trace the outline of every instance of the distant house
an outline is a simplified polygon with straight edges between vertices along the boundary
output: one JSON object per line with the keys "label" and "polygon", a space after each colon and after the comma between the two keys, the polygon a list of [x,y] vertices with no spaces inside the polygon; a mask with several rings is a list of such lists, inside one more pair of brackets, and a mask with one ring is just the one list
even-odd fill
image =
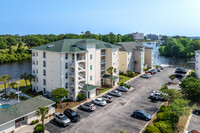
{"label": "distant house", "polygon": [[41,96],[38,96],[16,104],[14,104],[4,108],[0,108],[0,133],[9,133],[20,127],[24,125],[30,124],[33,120],[39,120],[42,118],[40,117],[35,116],[35,113],[39,106],[44,106],[49,108],[49,114],[51,114],[55,113],[55,108],[51,106],[56,103],[55,102]]}
{"label": "distant house", "polygon": [[133,34],[134,38],[136,41],[143,40],[144,40],[144,35],[145,34],[136,32],[134,33]]}
{"label": "distant house", "polygon": [[129,70],[135,72],[142,73],[144,69],[148,67],[152,68],[153,66],[153,55],[152,48],[146,47],[140,44],[141,43],[133,42],[118,42],[117,45],[118,45],[122,48],[119,49],[119,71],[124,72],[126,73],[128,69]]}
{"label": "distant house", "polygon": [[200,78],[200,50],[196,50],[198,51],[195,51],[195,72],[198,78]]}
{"label": "distant house", "polygon": [[147,34],[146,37],[147,40],[158,40],[158,36],[155,34]]}

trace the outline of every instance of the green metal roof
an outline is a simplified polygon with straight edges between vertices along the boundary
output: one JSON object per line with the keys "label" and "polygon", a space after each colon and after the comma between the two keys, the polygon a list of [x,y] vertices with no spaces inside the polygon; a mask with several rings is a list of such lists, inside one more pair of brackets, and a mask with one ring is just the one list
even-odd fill
{"label": "green metal roof", "polygon": [[85,84],[83,88],[81,89],[84,91],[89,91],[94,89],[99,87],[97,86],[96,86],[89,84]]}
{"label": "green metal roof", "polygon": [[83,52],[86,50],[78,47],[77,48],[77,44],[84,44],[91,43],[96,44],[96,49],[111,48],[120,48],[119,46],[108,43],[101,41],[93,39],[63,39],[65,40],[61,40],[47,44],[32,48],[29,50],[40,50],[44,51],[61,52],[79,52],[83,51]]}
{"label": "green metal roof", "polygon": [[38,96],[33,98],[32,98],[16,104],[10,105],[9,106],[4,108],[0,108],[0,126],[5,123],[11,121],[12,121],[30,113],[37,110],[39,108],[37,107],[43,106],[47,106],[55,104],[55,102],[46,98],[42,96]]}
{"label": "green metal roof", "polygon": [[[110,79],[110,75],[106,74],[102,77],[105,78]],[[112,76],[112,80],[118,79],[120,77]]]}

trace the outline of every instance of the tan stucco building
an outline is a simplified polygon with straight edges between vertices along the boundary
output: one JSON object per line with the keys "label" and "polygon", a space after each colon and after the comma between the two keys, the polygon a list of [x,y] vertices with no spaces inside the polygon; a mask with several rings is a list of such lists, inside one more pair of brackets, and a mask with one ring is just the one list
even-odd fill
{"label": "tan stucco building", "polygon": [[153,57],[152,48],[146,47],[138,43],[134,42],[118,42],[117,45],[121,47],[119,50],[119,71],[126,73],[129,70],[135,72],[142,73],[144,69],[148,67],[152,68],[153,66]]}
{"label": "tan stucco building", "polygon": [[[36,78],[33,82],[33,89],[37,91],[43,91],[44,94],[51,96],[51,91],[57,88],[65,88],[69,90],[69,94],[68,98],[76,101],[78,93],[83,93],[87,98],[91,98],[96,96],[96,89],[102,84],[109,84],[109,79],[105,78],[105,76],[108,77],[107,74],[108,74],[106,70],[111,66],[117,69],[117,73],[112,74],[117,78],[119,74],[119,64],[118,62],[119,58],[118,56],[119,46],[113,45],[108,43],[93,39],[65,39],[30,49],[32,50],[32,74],[36,76]],[[116,86],[119,78],[113,79],[113,85]]]}

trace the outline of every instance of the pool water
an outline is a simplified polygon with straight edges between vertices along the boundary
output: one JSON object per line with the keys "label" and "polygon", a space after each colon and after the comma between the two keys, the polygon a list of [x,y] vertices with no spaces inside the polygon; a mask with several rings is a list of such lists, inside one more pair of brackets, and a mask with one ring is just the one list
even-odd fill
{"label": "pool water", "polygon": [[1,106],[0,104],[0,108],[4,108],[10,105],[8,104],[2,104]]}

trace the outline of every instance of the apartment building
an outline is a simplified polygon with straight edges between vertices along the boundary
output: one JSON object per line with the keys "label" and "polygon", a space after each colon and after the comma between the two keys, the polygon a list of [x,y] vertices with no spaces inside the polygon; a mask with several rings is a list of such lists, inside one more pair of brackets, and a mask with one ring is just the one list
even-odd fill
{"label": "apartment building", "polygon": [[146,39],[151,40],[158,40],[158,36],[155,34],[147,34],[146,37]]}
{"label": "apartment building", "polygon": [[141,33],[135,32],[137,33],[133,33],[134,39],[138,41],[141,40],[145,39],[144,38],[144,34],[142,33]]}
{"label": "apartment building", "polygon": [[117,45],[121,47],[119,50],[119,71],[123,72],[127,72],[127,70],[129,70],[135,72],[142,73],[144,69],[148,67],[152,68],[153,66],[153,55],[152,48],[146,47],[138,43],[134,42],[118,42]]}
{"label": "apartment building", "polygon": [[196,50],[198,51],[195,51],[195,72],[198,78],[200,78],[200,50]]}
{"label": "apartment building", "polygon": [[36,76],[36,78],[33,82],[32,86],[34,90],[39,91],[43,91],[43,94],[51,96],[51,91],[57,88],[64,88],[69,90],[69,94],[68,98],[76,101],[78,93],[83,93],[87,98],[91,98],[96,96],[96,89],[102,84],[110,84],[110,77],[106,69],[112,66],[117,69],[117,73],[113,73],[113,86],[117,85],[119,72],[118,65],[119,67],[118,59],[119,59],[118,55],[119,47],[111,44],[93,39],[65,39],[30,49],[32,50],[32,74]]}

